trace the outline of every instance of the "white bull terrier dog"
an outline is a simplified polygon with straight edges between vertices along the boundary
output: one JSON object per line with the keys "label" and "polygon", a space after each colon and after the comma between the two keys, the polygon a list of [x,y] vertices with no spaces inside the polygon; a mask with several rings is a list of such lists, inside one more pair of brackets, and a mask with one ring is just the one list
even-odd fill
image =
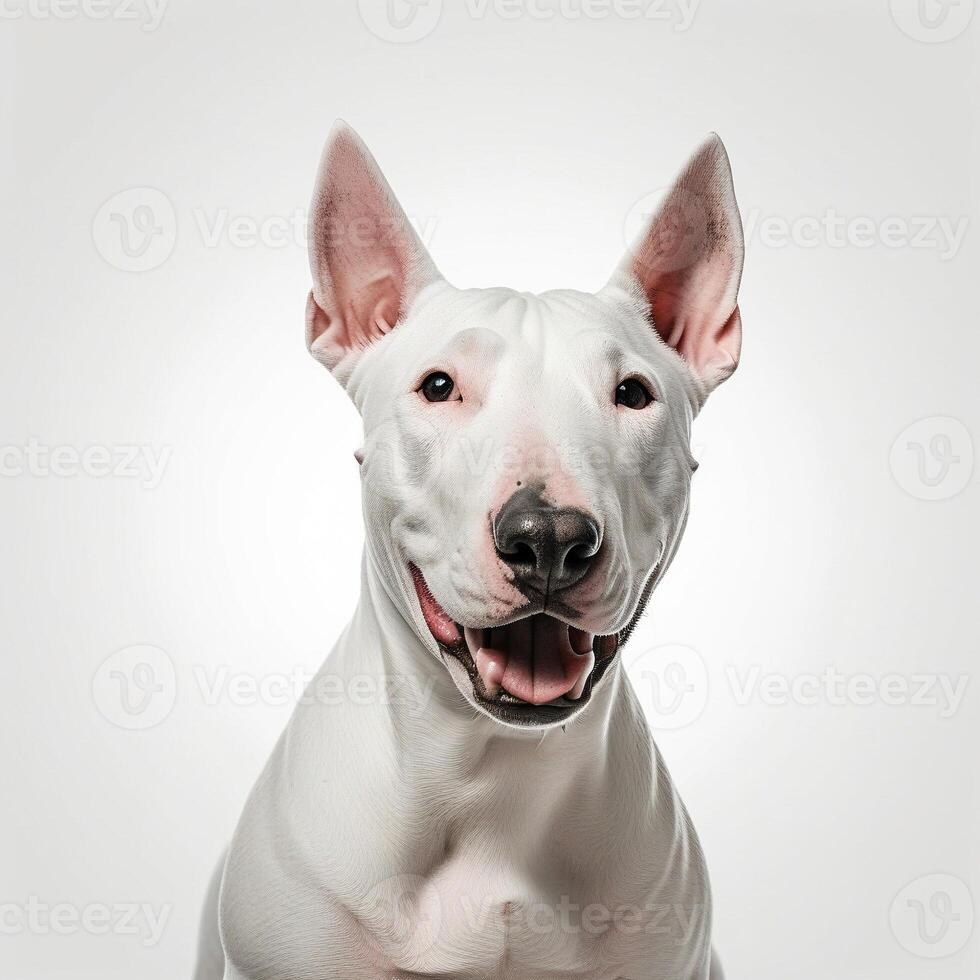
{"label": "white bull terrier dog", "polygon": [[[689,449],[691,423],[709,393],[738,363],[741,330],[737,298],[744,243],[726,151],[715,135],[698,148],[610,283],[595,295],[565,289],[535,295],[504,289],[456,289],[441,277],[365,146],[347,126],[338,125],[324,150],[311,212],[312,287],[306,319],[309,349],[345,388],[364,419],[364,446],[358,451],[367,534],[360,603],[250,795],[204,916],[198,980],[716,980],[722,975],[711,950],[711,894],[701,848],[620,662],[620,651],[677,549],[685,524],[695,463]],[[341,689],[371,678],[376,697],[318,698],[318,683]]]}

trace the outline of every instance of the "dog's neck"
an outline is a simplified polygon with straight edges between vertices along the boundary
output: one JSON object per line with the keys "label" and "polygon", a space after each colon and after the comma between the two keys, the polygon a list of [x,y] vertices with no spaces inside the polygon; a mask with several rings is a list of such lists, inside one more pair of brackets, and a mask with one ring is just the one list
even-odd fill
{"label": "dog's neck", "polygon": [[[323,671],[336,677],[394,680],[397,694],[384,703],[349,704],[339,711],[313,711],[316,720],[313,738],[320,761],[311,813],[336,812],[340,793],[348,822],[317,842],[345,874],[358,875],[349,855],[337,852],[337,843],[359,833],[371,842],[368,852],[384,854],[384,874],[427,874],[450,854],[457,874],[474,874],[474,888],[520,892],[525,868],[547,854],[560,866],[573,853],[578,871],[600,891],[624,880],[642,895],[654,887],[653,875],[662,873],[663,864],[636,865],[635,854],[656,854],[656,838],[670,839],[677,809],[648,726],[632,687],[618,662],[609,669],[586,709],[563,728],[521,731],[479,714],[457,688],[447,669],[420,638],[408,608],[367,558],[362,571],[363,590],[356,611]],[[602,843],[602,827],[617,826],[618,846],[614,857]],[[380,810],[385,814],[381,823],[363,816]]]}

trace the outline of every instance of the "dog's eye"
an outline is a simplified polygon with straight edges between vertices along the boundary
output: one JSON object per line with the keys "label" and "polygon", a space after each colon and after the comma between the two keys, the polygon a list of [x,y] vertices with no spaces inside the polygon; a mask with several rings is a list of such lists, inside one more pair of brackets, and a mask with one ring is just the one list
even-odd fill
{"label": "dog's eye", "polygon": [[639,410],[644,408],[654,400],[653,396],[643,384],[637,378],[627,378],[617,386],[615,394],[615,403],[631,409]]}
{"label": "dog's eye", "polygon": [[425,378],[419,389],[428,402],[442,402],[448,400],[454,389],[454,382],[445,372],[434,372]]}

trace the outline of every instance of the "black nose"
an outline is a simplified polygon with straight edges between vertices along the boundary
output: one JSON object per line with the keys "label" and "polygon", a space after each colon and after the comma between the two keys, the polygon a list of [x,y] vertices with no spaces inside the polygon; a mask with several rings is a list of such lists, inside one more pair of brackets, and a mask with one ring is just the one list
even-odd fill
{"label": "black nose", "polygon": [[577,509],[552,507],[543,501],[537,491],[526,488],[513,494],[500,510],[493,524],[494,539],[498,555],[514,570],[516,584],[543,594],[560,591],[580,581],[588,571],[600,547],[601,535],[597,522],[587,514]]}

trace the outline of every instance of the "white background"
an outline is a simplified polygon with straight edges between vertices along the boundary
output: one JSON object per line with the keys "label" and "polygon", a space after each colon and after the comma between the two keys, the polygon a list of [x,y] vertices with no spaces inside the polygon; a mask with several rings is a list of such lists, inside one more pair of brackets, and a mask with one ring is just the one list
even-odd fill
{"label": "white background", "polygon": [[[634,5],[575,0],[493,4],[428,1],[401,35],[379,3],[335,2],[171,1],[159,22],[144,0],[98,8],[4,0],[0,25],[4,277],[0,392],[4,577],[2,591],[0,972],[17,980],[172,980],[190,974],[201,895],[252,782],[289,715],[289,698],[232,696],[220,681],[315,670],[355,605],[361,533],[355,460],[359,422],[342,392],[303,350],[302,312],[309,279],[302,235],[280,225],[307,204],[320,147],[335,117],[344,116],[369,143],[448,279],[460,285],[599,287],[620,256],[631,220],[710,129],[727,142],[747,231],[743,365],[707,406],[696,430],[699,470],[688,539],[632,643],[634,654],[671,644],[640,659],[648,675],[677,660],[690,682],[682,715],[661,712],[661,745],[703,839],[717,897],[717,941],[732,980],[966,980],[977,975],[977,830],[978,478],[970,479],[980,417],[976,304],[977,38],[971,0],[945,10],[930,0],[921,21],[916,0],[700,2],[690,23],[678,0],[663,3],[663,17],[628,18]],[[92,909],[136,903],[168,915],[158,943],[118,921],[99,929]],[[99,475],[102,446],[116,469],[132,446],[165,463],[162,475]],[[805,697],[742,696],[743,680],[772,674],[804,685]],[[890,704],[879,683],[890,674],[915,689],[931,677],[925,704]],[[126,713],[121,679],[152,681],[147,711]],[[830,667],[857,687],[842,699],[817,679]],[[954,712],[935,686],[967,678],[966,696]],[[66,905],[59,927],[27,910]],[[940,221],[967,231],[958,246],[945,241]],[[947,894],[955,921],[932,913]],[[142,254],[140,226],[158,230]],[[653,686],[640,689],[657,721]]]}

